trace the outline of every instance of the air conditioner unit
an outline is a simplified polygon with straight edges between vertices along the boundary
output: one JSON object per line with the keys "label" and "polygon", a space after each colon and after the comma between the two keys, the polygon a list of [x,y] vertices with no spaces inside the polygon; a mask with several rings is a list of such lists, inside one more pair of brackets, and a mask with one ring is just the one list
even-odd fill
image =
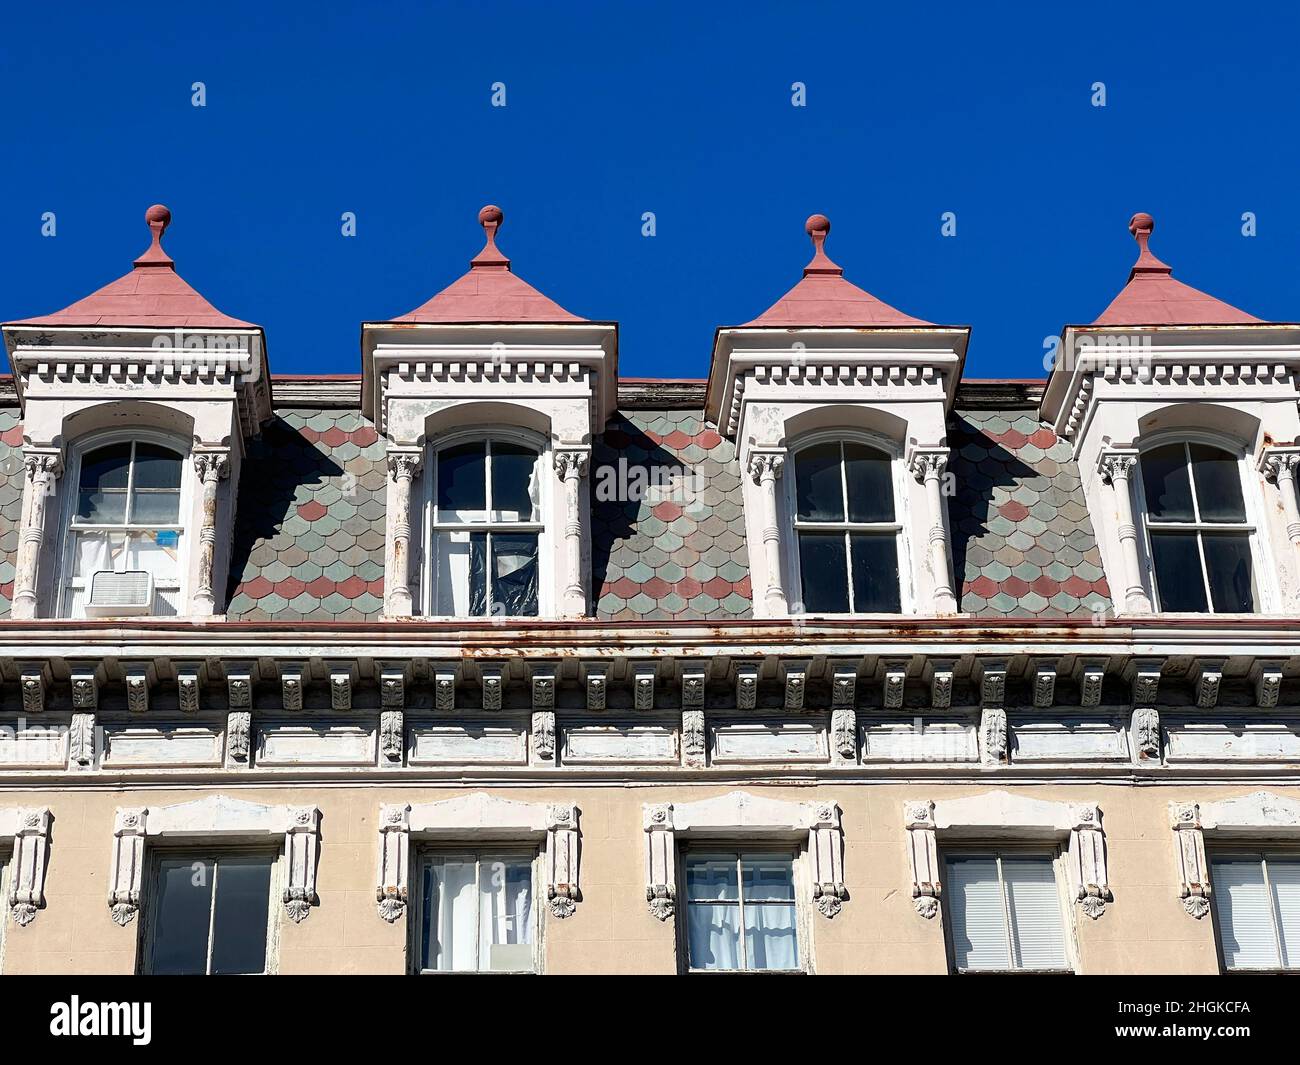
{"label": "air conditioner unit", "polygon": [[108,617],[150,614],[153,608],[153,583],[151,573],[142,570],[122,571],[97,571],[91,576],[90,593],[84,611],[88,617]]}

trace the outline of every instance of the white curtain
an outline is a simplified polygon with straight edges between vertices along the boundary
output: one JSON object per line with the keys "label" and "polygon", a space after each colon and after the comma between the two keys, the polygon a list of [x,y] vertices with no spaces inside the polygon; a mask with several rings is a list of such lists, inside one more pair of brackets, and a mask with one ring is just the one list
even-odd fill
{"label": "white curtain", "polygon": [[531,863],[505,859],[484,857],[480,860],[479,879],[479,933],[480,951],[479,966],[481,970],[526,968],[531,963],[525,960],[526,950],[501,950],[500,947],[527,947],[532,941]]}
{"label": "white curtain", "polygon": [[424,967],[444,971],[474,971],[477,967],[475,955],[476,937],[477,880],[475,862],[448,859],[431,862],[426,868],[425,888]]}
{"label": "white curtain", "polygon": [[748,969],[763,969],[792,970],[798,968],[798,960],[795,907],[793,903],[774,903],[752,904],[745,905],[745,940]]}

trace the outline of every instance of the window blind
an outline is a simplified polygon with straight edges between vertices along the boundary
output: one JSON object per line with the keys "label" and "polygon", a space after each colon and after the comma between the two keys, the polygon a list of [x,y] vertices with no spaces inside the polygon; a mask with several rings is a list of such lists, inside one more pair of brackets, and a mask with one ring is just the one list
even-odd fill
{"label": "window blind", "polygon": [[961,970],[1068,969],[1063,920],[1053,861],[1048,857],[1008,856],[996,855],[952,856],[946,861],[948,894],[956,965]]}
{"label": "window blind", "polygon": [[1281,965],[1262,860],[1256,858],[1216,860],[1212,863],[1213,890],[1212,896],[1215,900],[1225,963],[1229,968],[1273,968]]}

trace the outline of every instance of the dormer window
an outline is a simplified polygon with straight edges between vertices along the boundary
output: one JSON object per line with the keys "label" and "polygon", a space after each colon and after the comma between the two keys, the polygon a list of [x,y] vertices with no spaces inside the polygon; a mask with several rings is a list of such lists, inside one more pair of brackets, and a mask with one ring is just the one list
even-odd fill
{"label": "dormer window", "polygon": [[184,531],[181,506],[183,455],[174,448],[139,438],[101,444],[80,453],[74,473],[77,489],[66,540],[59,614],[68,618],[131,615],[173,616],[179,613]]}
{"label": "dormer window", "polygon": [[883,450],[855,440],[825,439],[809,443],[795,452],[792,508],[803,612],[817,614],[897,613],[901,611],[899,522],[896,514],[893,457]]}
{"label": "dormer window", "polygon": [[1250,613],[1256,611],[1258,599],[1252,557],[1252,537],[1256,528],[1249,518],[1243,491],[1239,456],[1204,442],[1180,441],[1146,449],[1140,457],[1148,543],[1153,566],[1157,609],[1166,612]]}
{"label": "dormer window", "polygon": [[431,561],[426,579],[429,614],[446,617],[538,616],[540,545],[545,529],[542,517],[541,447],[521,438],[490,437],[450,442],[434,451],[430,469],[429,542],[425,557]]}

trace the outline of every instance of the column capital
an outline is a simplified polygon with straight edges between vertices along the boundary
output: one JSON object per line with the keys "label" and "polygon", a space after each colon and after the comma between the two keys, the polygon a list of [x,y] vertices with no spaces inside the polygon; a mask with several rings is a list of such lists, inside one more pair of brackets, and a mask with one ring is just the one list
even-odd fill
{"label": "column capital", "polygon": [[772,449],[762,450],[756,449],[750,451],[746,460],[746,467],[747,471],[755,483],[760,483],[769,472],[774,479],[781,477],[787,452],[783,449]]}
{"label": "column capital", "polygon": [[562,447],[555,449],[553,455],[554,467],[557,475],[562,481],[571,477],[577,479],[586,475],[590,460],[591,450],[587,447]]}
{"label": "column capital", "polygon": [[1281,479],[1295,476],[1300,462],[1300,445],[1273,445],[1262,448],[1258,463],[1258,467],[1268,481],[1276,484]]}
{"label": "column capital", "polygon": [[230,453],[228,449],[197,449],[192,452],[192,459],[195,468],[201,480],[222,480],[230,475]]}
{"label": "column capital", "polygon": [[56,448],[51,449],[31,447],[23,447],[23,463],[28,479],[34,480],[39,475],[48,475],[56,478],[61,475],[64,466],[62,452]]}
{"label": "column capital", "polygon": [[419,450],[390,450],[387,455],[387,464],[390,475],[394,480],[405,478],[409,479],[414,477],[421,467],[423,458],[423,452]]}
{"label": "column capital", "polygon": [[1128,478],[1134,466],[1138,462],[1139,452],[1134,448],[1113,448],[1103,451],[1100,455],[1098,461],[1098,469],[1104,481],[1109,484],[1117,478],[1124,479]]}
{"label": "column capital", "polygon": [[909,471],[918,482],[924,482],[927,476],[942,476],[950,457],[950,451],[947,447],[933,446],[931,447],[914,447],[909,450],[906,459],[906,464]]}

